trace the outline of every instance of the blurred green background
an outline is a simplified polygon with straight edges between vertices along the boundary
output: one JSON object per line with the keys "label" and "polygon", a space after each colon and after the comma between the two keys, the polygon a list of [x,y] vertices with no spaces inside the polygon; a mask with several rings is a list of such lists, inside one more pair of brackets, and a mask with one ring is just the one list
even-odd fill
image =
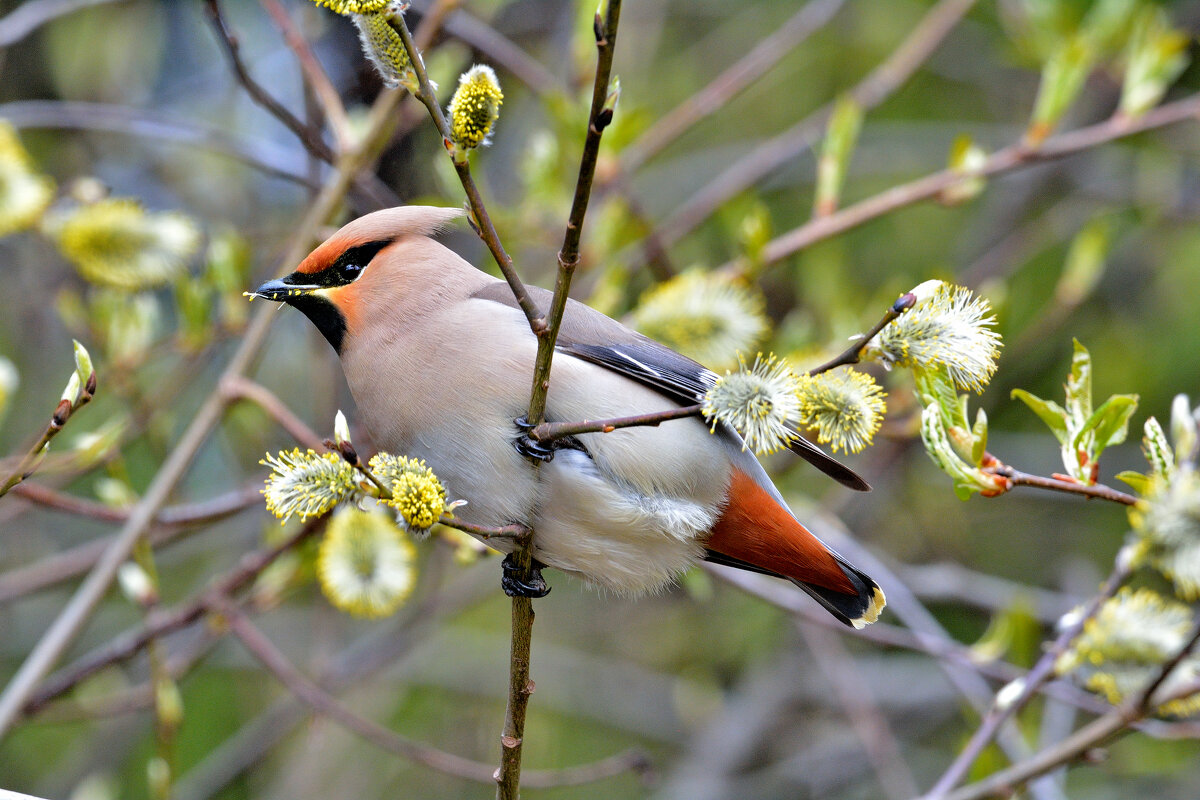
{"label": "blurred green background", "polygon": [[[1200,169],[1200,129],[1188,122],[992,179],[980,198],[954,207],[919,203],[808,249],[761,273],[778,353],[823,353],[870,326],[897,295],[931,276],[968,284],[991,299],[1006,343],[997,374],[977,404],[990,416],[990,451],[1029,473],[1058,471],[1058,446],[1010,389],[1060,399],[1074,336],[1093,353],[1097,397],[1128,391],[1141,396],[1129,442],[1105,454],[1101,480],[1143,465],[1136,440],[1148,414],[1163,419],[1176,392],[1200,399]],[[860,798],[903,795],[874,769],[796,619],[702,572],[675,590],[635,601],[607,597],[551,570],[552,596],[537,604],[526,769],[574,766],[637,746],[649,755],[654,769],[577,787],[524,790],[532,798]],[[277,262],[310,194],[304,183],[325,174],[282,125],[250,101],[231,73],[200,2],[107,2],[63,16],[0,51],[0,111],[65,198],[102,188],[192,217],[210,242],[236,231],[248,254],[234,265],[249,287],[290,267]],[[1128,526],[1123,508],[1030,491],[960,503],[914,437],[910,387],[899,374],[888,385],[894,413],[874,447],[846,460],[876,487],[870,495],[851,495],[784,454],[766,462],[798,512],[836,514],[857,540],[885,561],[961,643],[976,642],[996,615],[1010,613],[1006,658],[1027,667],[1045,634],[1013,609],[1036,608],[1047,623],[1106,575]],[[102,390],[55,444],[63,453],[118,416],[130,425],[118,448],[96,469],[52,462],[38,479],[90,498],[113,476],[140,493],[219,373],[240,332],[236,287],[214,287],[197,323],[174,290],[158,290],[147,352],[125,360],[70,321],[88,286],[46,238],[25,232],[0,239],[0,353],[15,364],[21,382],[0,427],[0,453],[19,453],[41,428],[69,372],[72,335],[93,348]],[[350,706],[413,739],[485,762],[495,762],[506,689],[509,610],[492,557],[465,567],[431,544],[422,549],[422,591],[392,620],[364,623],[334,611],[300,569],[258,624],[309,675],[330,675]],[[933,3],[848,1],[763,77],[628,176],[627,195],[601,186],[591,208],[575,295],[620,317],[652,282],[638,241],[724,170],[858,81],[896,49]],[[493,790],[402,761],[301,710],[233,641],[206,647],[202,625],[167,640],[170,650],[204,655],[180,682],[186,713],[179,737],[177,797],[492,797]],[[588,2],[479,0],[462,5],[542,65],[540,92],[530,89],[460,20],[427,56],[445,95],[474,60],[495,64],[506,95],[493,146],[473,160],[502,237],[526,280],[548,286],[574,179],[593,58]],[[1057,6],[1068,31],[1090,3],[978,2],[909,81],[867,113],[842,195],[846,204],[941,168],[960,134],[993,151],[1021,139],[1038,89],[1039,59],[1024,7]],[[630,142],[794,15],[801,3],[633,0],[625,4],[616,62],[623,92],[599,172],[611,178]],[[101,716],[87,702],[146,680],[144,658],[95,677],[61,707],[25,723],[0,745],[0,787],[50,798],[146,798],[145,765],[155,746],[148,710]],[[847,680],[877,704],[915,786],[926,789],[956,754],[977,720],[931,658],[844,637]],[[810,217],[816,161],[811,148],[791,157],[666,249],[672,267],[715,266],[747,252],[747,221],[778,235]],[[300,314],[280,312],[255,375],[319,432],[328,432],[336,408],[355,417],[334,354]],[[1134,735],[1116,743],[1103,765],[1071,771],[1066,794],[1078,798],[1200,797],[1199,747]],[[202,450],[175,499],[200,500],[259,480],[261,455],[294,443],[256,407],[241,404]],[[279,528],[258,506],[160,551],[164,604],[186,600]],[[112,531],[110,524],[42,510],[11,496],[0,502],[0,570],[15,570]],[[459,205],[462,195],[427,119],[408,109],[417,126],[394,137],[376,172],[400,201]],[[380,90],[346,21],[301,0],[283,0],[357,121]],[[296,60],[258,2],[223,4],[254,77],[302,117],[306,105]],[[11,675],[71,594],[72,580],[0,604],[0,679]],[[1073,295],[1062,282],[1065,257],[1077,233],[1103,223],[1110,237],[1101,273]],[[1120,69],[1097,68],[1061,124],[1065,130],[1108,118],[1120,93]],[[72,652],[78,655],[140,621],[140,611],[114,591]],[[1174,25],[1193,36],[1200,27],[1200,2],[1161,3]],[[491,267],[485,249],[464,228],[447,241],[476,264]],[[1038,704],[1020,720],[1031,738],[1061,721]],[[1167,100],[1200,90],[1200,67],[1188,67]],[[0,2],[0,33],[23,4]],[[198,281],[213,273],[201,254],[188,267]],[[998,751],[976,765],[982,771],[1001,764]]]}

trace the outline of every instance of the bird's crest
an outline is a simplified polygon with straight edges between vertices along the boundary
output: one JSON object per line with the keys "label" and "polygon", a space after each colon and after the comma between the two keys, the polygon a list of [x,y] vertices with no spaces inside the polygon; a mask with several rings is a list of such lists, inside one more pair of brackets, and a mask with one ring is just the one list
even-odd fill
{"label": "bird's crest", "polygon": [[296,272],[308,274],[318,273],[330,266],[345,252],[354,248],[375,244],[382,246],[408,235],[433,236],[448,226],[465,213],[459,208],[417,206],[402,206],[377,211],[351,221],[311,252],[297,267]]}

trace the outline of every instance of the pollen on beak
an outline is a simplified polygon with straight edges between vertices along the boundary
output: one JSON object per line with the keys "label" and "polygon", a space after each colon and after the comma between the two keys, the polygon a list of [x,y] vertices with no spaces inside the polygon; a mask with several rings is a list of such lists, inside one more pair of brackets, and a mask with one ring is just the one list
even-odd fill
{"label": "pollen on beak", "polygon": [[312,284],[305,285],[288,283],[285,279],[277,279],[266,282],[252,292],[246,292],[242,294],[252,300],[256,297],[278,302],[286,302],[289,298],[310,293],[320,288],[318,285]]}

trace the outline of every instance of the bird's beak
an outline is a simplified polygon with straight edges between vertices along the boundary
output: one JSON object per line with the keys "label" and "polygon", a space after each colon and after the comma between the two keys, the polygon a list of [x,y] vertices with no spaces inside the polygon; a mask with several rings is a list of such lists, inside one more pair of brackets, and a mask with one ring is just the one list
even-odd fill
{"label": "bird's beak", "polygon": [[287,282],[288,278],[268,281],[253,291],[244,293],[249,299],[260,298],[278,302],[285,302],[292,297],[308,294],[322,287],[314,284],[299,284]]}

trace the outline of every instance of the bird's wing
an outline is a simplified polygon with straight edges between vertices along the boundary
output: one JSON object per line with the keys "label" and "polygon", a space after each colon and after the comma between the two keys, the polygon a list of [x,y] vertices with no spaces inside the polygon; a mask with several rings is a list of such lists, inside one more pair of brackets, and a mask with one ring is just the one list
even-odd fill
{"label": "bird's wing", "polygon": [[[684,405],[699,403],[718,377],[713,371],[657,342],[642,335],[584,304],[569,299],[557,342],[557,349],[582,360],[602,366],[652,388]],[[789,445],[792,451],[826,474],[848,487],[860,491],[869,491],[870,487],[861,477],[797,433]],[[517,303],[506,283],[498,281],[477,291],[473,296],[515,307]],[[528,287],[533,299],[543,308],[548,308],[552,293],[539,287]]]}

